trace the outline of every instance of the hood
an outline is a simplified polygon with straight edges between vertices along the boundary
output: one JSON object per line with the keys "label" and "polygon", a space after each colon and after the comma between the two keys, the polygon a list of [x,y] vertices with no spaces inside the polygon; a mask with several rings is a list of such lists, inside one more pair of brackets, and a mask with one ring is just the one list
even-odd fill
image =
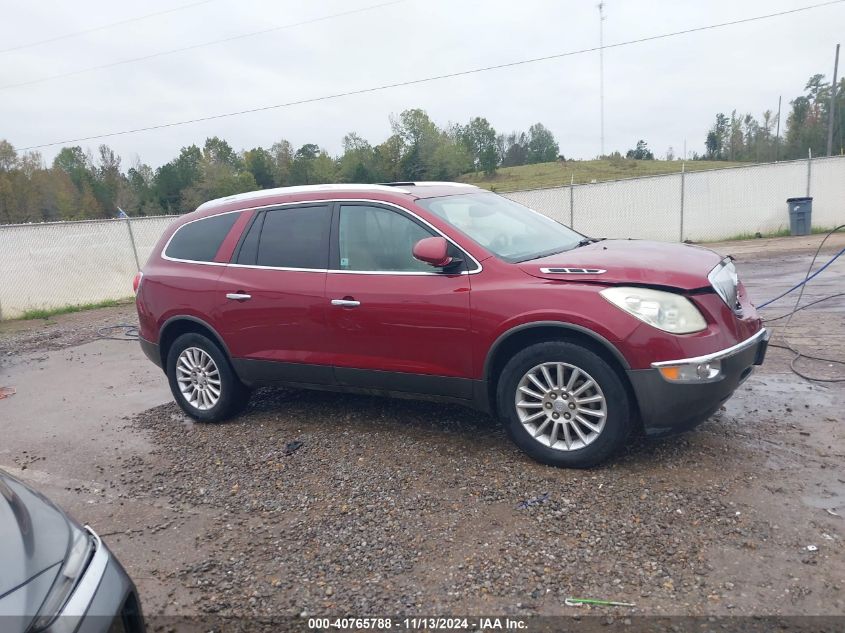
{"label": "hood", "polygon": [[71,535],[70,524],[63,512],[39,494],[5,473],[0,471],[0,575],[0,616],[28,614],[30,618],[38,612],[53,582],[66,555]]}
{"label": "hood", "polygon": [[[631,284],[670,287],[685,290],[694,290],[711,286],[706,275],[724,258],[707,248],[683,244],[632,240],[604,240],[565,252],[518,264],[526,273],[540,278],[567,281],[590,281],[611,285]],[[586,272],[557,271],[551,272],[543,269],[586,269]]]}

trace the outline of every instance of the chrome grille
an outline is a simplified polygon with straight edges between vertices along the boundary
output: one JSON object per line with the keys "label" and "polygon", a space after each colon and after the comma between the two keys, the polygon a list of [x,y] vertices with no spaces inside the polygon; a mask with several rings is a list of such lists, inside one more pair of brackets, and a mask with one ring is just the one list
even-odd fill
{"label": "chrome grille", "polygon": [[708,275],[708,279],[711,285],[724,302],[738,315],[741,311],[741,306],[738,299],[738,275],[735,267],[730,258],[724,258]]}

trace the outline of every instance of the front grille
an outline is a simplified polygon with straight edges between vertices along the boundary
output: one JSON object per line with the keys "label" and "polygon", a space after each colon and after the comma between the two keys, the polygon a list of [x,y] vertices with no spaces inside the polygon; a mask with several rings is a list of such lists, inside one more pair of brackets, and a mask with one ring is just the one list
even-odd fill
{"label": "front grille", "polygon": [[730,258],[726,258],[709,273],[708,278],[712,287],[727,305],[737,314],[741,314],[741,306],[738,296],[738,276],[734,265]]}

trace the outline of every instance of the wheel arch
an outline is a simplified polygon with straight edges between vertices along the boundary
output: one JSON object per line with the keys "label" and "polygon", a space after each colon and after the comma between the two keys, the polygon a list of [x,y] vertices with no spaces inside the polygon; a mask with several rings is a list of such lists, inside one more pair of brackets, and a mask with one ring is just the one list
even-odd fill
{"label": "wheel arch", "polygon": [[579,325],[556,321],[536,321],[515,326],[500,335],[490,348],[484,363],[483,374],[487,389],[487,398],[492,411],[496,411],[496,392],[499,375],[507,362],[517,351],[533,344],[548,341],[563,340],[581,344],[603,358],[618,374],[630,396],[630,400],[636,408],[636,399],[627,372],[631,367],[620,351],[606,338],[590,329]]}
{"label": "wheel arch", "polygon": [[178,315],[168,318],[161,328],[159,338],[159,352],[164,369],[167,365],[167,359],[170,348],[175,340],[184,333],[197,333],[205,336],[217,343],[227,358],[231,360],[229,350],[222,338],[211,325],[197,317],[186,315]]}

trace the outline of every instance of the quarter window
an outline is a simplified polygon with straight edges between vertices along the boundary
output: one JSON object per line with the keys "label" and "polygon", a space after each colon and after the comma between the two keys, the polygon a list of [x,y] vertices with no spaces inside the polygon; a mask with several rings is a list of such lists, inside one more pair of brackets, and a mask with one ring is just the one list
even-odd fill
{"label": "quarter window", "polygon": [[256,263],[260,266],[311,269],[327,269],[328,265],[329,235],[331,223],[331,214],[329,206],[307,206],[309,207],[287,208],[266,211],[258,246]]}
{"label": "quarter window", "polygon": [[244,265],[256,265],[259,240],[265,216],[262,212],[255,218],[243,239],[237,255],[236,263]]}
{"label": "quarter window", "polygon": [[402,214],[384,208],[360,205],[349,205],[340,207],[339,230],[339,253],[341,270],[363,271],[414,272],[433,272],[432,267],[414,258],[412,253],[413,247],[419,240],[433,236],[431,232]]}
{"label": "quarter window", "polygon": [[188,223],[177,229],[167,246],[165,253],[168,258],[202,262],[212,262],[223,241],[231,229],[239,214],[235,213],[226,213],[205,218]]}

